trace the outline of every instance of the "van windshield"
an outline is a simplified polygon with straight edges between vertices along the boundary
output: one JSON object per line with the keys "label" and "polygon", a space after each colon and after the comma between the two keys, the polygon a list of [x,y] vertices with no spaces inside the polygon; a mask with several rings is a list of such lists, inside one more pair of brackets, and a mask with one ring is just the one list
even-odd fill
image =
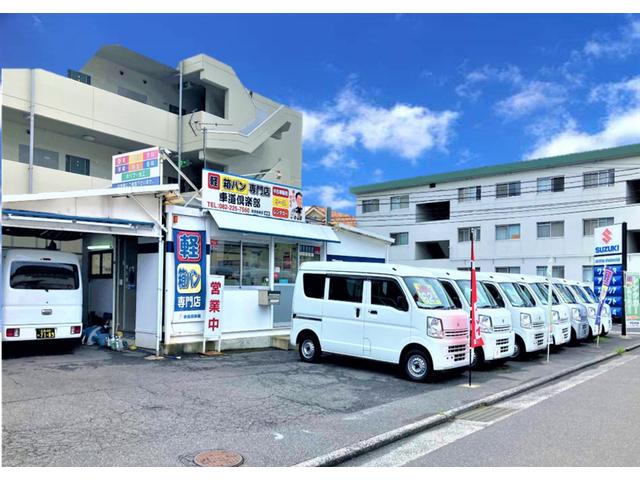
{"label": "van windshield", "polygon": [[598,299],[594,291],[588,286],[583,287],[583,288],[591,299],[592,299],[592,303],[598,303]]}
{"label": "van windshield", "polygon": [[575,297],[580,301],[584,303],[592,303],[592,302],[579,286],[573,285],[570,288]]}
{"label": "van windshield", "polygon": [[563,296],[566,303],[574,304],[579,303],[569,289],[563,284],[555,284],[556,288],[560,292],[561,296]]}
{"label": "van windshield", "polygon": [[79,279],[77,265],[63,263],[14,261],[11,265],[10,276],[10,287],[14,289],[45,290],[75,290],[79,288]]}
{"label": "van windshield", "polygon": [[[477,308],[496,308],[497,304],[495,301],[487,291],[483,284],[479,282],[476,282],[477,286]],[[460,288],[463,292],[468,304],[471,305],[471,280],[457,280],[456,282]]]}
{"label": "van windshield", "polygon": [[530,307],[534,306],[521,291],[519,285],[509,282],[503,282],[499,284],[502,289],[507,297],[512,306],[517,307]]}
{"label": "van windshield", "polygon": [[[538,283],[531,284],[531,285],[538,297],[544,305],[548,305],[548,285],[542,282]],[[557,306],[560,302],[556,294],[552,289],[552,304]]]}
{"label": "van windshield", "polygon": [[422,277],[404,277],[404,280],[417,306],[424,309],[449,309],[454,308],[449,298],[444,289],[438,280],[432,278]]}

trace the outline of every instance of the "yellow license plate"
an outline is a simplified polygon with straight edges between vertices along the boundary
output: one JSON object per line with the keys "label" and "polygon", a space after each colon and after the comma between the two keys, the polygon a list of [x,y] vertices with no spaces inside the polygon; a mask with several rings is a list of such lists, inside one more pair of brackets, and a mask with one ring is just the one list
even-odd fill
{"label": "yellow license plate", "polygon": [[55,338],[55,329],[51,328],[43,328],[41,329],[36,329],[36,338],[39,339]]}

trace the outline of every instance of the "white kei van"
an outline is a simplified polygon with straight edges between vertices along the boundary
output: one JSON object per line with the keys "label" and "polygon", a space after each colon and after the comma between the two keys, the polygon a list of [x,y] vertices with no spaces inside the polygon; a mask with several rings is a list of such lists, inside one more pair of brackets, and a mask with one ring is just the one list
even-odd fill
{"label": "white kei van", "polygon": [[522,358],[525,354],[542,350],[547,347],[547,338],[544,313],[542,308],[535,306],[522,291],[522,288],[511,274],[478,272],[477,280],[483,283],[498,305],[508,309],[512,317],[512,324],[515,335],[515,345],[513,358]]}
{"label": "white kei van", "polygon": [[551,307],[551,319],[548,318],[549,313],[548,294],[549,279],[543,276],[523,275],[514,275],[518,282],[523,288],[523,290],[535,304],[543,309],[547,325],[551,325],[550,337],[549,342],[556,347],[570,342],[571,338],[571,329],[570,310],[568,305],[561,303],[559,296],[552,286],[551,291],[552,296]]}
{"label": "white kei van", "polygon": [[[587,307],[578,301],[573,291],[568,288],[569,282],[565,279],[557,278],[553,278],[552,283],[555,290],[562,299],[562,301],[568,305],[571,313],[572,329],[572,340],[575,341],[590,338],[589,332],[590,332]],[[578,334],[576,334],[578,328],[580,329]]]}
{"label": "white kei van", "polygon": [[50,341],[55,340],[66,340],[73,344],[80,339],[82,331],[82,285],[78,257],[74,254],[47,250],[25,249],[13,249],[4,251],[3,270],[2,341],[7,342],[34,340]]}
{"label": "white kei van", "polygon": [[468,320],[466,312],[455,308],[439,281],[421,269],[400,265],[351,262],[305,262],[298,273],[294,289],[292,312],[291,344],[298,346],[301,360],[307,362],[319,361],[321,351],[399,364],[408,378],[414,381],[424,381],[435,371],[467,366],[469,361]]}
{"label": "white kei van", "polygon": [[[587,315],[589,326],[589,335],[594,336],[598,331],[596,324],[596,314],[598,306],[598,302],[593,299],[583,287],[580,282],[567,280],[568,287],[572,292],[579,303],[587,307]],[[599,335],[606,335],[611,331],[612,325],[612,319],[610,307],[605,302],[601,314],[601,318],[599,331]]]}
{"label": "white kei van", "polygon": [[[500,362],[506,360],[514,354],[515,342],[515,336],[512,327],[511,313],[505,308],[499,307],[497,303],[489,293],[481,282],[477,282],[477,309],[481,335],[484,341],[484,346],[474,349],[473,366],[492,361]],[[470,273],[456,270],[434,269],[427,269],[438,277],[455,306],[462,308],[469,316],[470,308],[471,286]]]}

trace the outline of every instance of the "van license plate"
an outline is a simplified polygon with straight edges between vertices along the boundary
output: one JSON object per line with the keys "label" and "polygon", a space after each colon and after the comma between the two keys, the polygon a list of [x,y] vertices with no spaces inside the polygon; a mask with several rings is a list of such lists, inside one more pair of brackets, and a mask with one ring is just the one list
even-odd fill
{"label": "van license plate", "polygon": [[36,338],[38,339],[55,338],[55,329],[51,328],[43,328],[41,329],[36,329]]}

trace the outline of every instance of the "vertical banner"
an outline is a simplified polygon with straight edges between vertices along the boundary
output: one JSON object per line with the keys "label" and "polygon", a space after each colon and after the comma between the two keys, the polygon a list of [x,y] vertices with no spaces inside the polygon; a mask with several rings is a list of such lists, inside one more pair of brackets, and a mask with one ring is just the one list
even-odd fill
{"label": "vertical banner", "polygon": [[640,333],[640,273],[625,272],[624,292],[625,296],[625,320],[627,329],[627,333]]}
{"label": "vertical banner", "polygon": [[190,231],[173,229],[173,234],[175,265],[175,302],[174,309],[175,313],[188,312],[196,312],[189,318],[201,318],[205,305],[205,293],[203,285],[203,278],[206,278],[206,253],[204,243],[205,231]]}
{"label": "vertical banner", "polygon": [[601,317],[603,306],[607,297],[607,292],[612,279],[614,271],[611,268],[605,267],[603,275],[602,280],[599,297],[599,301],[596,314],[595,324],[598,332],[600,331]]}
{"label": "vertical banner", "polygon": [[208,275],[207,278],[206,312],[204,326],[204,340],[217,340],[221,338],[221,329],[223,317],[223,305],[224,283],[225,277],[220,275]]}

